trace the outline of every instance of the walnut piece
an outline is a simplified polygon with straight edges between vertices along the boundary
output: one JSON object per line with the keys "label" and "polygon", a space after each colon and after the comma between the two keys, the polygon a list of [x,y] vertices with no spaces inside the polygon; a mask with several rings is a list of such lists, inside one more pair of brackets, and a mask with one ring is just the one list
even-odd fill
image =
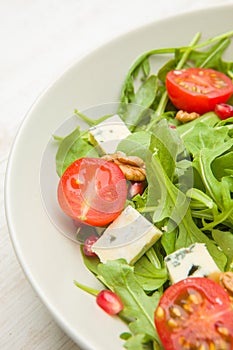
{"label": "walnut piece", "polygon": [[227,271],[229,272],[224,272],[220,273],[220,283],[232,297],[233,295],[233,272]]}
{"label": "walnut piece", "polygon": [[146,174],[145,165],[144,161],[140,158],[136,156],[126,156],[125,153],[121,152],[116,152],[116,153],[103,156],[102,158],[108,161],[109,161],[113,162],[119,166],[125,176],[126,179],[132,181],[144,181],[146,178]]}
{"label": "walnut piece", "polygon": [[222,286],[226,291],[232,300],[233,300],[233,272],[228,271],[226,272],[216,272],[209,275],[207,277],[213,280]]}
{"label": "walnut piece", "polygon": [[185,111],[181,110],[180,110],[176,113],[176,117],[175,118],[181,122],[184,123],[191,121],[200,117],[200,115],[198,113],[194,112],[189,113]]}

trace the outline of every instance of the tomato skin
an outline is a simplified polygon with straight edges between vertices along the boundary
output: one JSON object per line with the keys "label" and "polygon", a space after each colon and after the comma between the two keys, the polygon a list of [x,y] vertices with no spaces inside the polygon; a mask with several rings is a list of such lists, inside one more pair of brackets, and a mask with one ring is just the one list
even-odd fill
{"label": "tomato skin", "polygon": [[80,158],[70,165],[66,170],[59,181],[57,193],[58,197],[58,201],[61,208],[66,214],[75,220],[94,226],[105,226],[114,220],[120,213],[124,207],[127,195],[127,185],[124,175],[119,167],[115,164],[99,158]]}
{"label": "tomato skin", "polygon": [[154,320],[157,331],[165,350],[197,349],[206,348],[233,350],[233,311],[230,299],[224,288],[214,281],[203,277],[193,277],[187,278],[169,287],[165,291],[160,300],[157,308],[155,312]]}
{"label": "tomato skin", "polygon": [[201,114],[211,111],[214,111],[215,105],[220,103],[224,103],[229,99],[233,92],[233,84],[230,78],[225,75],[225,74],[212,69],[202,68],[187,68],[189,69],[173,70],[168,73],[166,77],[166,86],[168,95],[171,101],[177,109],[181,109],[190,113],[195,112]]}

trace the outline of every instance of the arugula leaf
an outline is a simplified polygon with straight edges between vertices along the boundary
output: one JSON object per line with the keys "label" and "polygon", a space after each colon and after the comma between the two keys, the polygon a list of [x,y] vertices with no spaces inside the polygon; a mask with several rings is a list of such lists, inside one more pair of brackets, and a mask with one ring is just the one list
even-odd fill
{"label": "arugula leaf", "polygon": [[[219,251],[217,247],[196,225],[193,220],[188,200],[185,194],[183,193],[171,182],[162,166],[159,158],[157,154],[153,154],[151,161],[148,163],[150,167],[148,186],[148,199],[149,207],[153,203],[157,203],[153,209],[152,220],[155,224],[160,221],[167,219],[169,224],[170,220],[177,225],[177,229],[178,231],[175,244],[175,250],[183,247],[187,247],[196,242],[206,243],[207,247],[211,249],[211,254],[220,268],[224,268],[226,262],[225,255]],[[160,190],[159,192],[160,196],[158,199],[158,187]]]}
{"label": "arugula leaf", "polygon": [[177,134],[176,130],[172,129],[168,127],[168,123],[166,119],[162,119],[156,126],[155,130],[153,130],[153,133],[150,139],[150,143],[149,148],[152,153],[156,151],[159,155],[159,158],[164,169],[170,179],[173,180],[174,172],[175,174],[176,161],[179,153],[182,153],[184,149],[183,144],[180,138]]}
{"label": "arugula leaf", "polygon": [[167,274],[167,270],[165,267],[161,268],[156,268],[154,264],[151,263],[148,259],[146,255],[144,255],[139,259],[135,265],[135,275],[140,284],[146,292],[147,291],[153,291],[158,289],[166,282],[168,277]]}
{"label": "arugula leaf", "polygon": [[228,231],[214,230],[212,230],[212,235],[214,239],[219,246],[223,251],[227,257],[228,261],[228,263],[226,269],[227,270],[233,267],[232,262],[233,264],[233,233]]}
{"label": "arugula leaf", "polygon": [[[198,171],[201,177],[206,189],[206,193],[213,198],[219,209],[222,211],[226,210],[233,206],[233,201],[231,198],[231,191],[229,187],[227,182],[223,180],[222,181],[218,181],[212,172],[211,165],[214,159],[218,156],[229,150],[233,145],[233,139],[231,139],[226,142],[212,149],[205,148],[199,151],[199,152],[194,159],[193,165]],[[233,217],[231,213],[228,218],[232,224],[233,228]]]}
{"label": "arugula leaf", "polygon": [[196,125],[192,128],[192,133],[189,133],[182,137],[185,144],[185,146],[189,153],[191,153],[194,158],[198,155],[200,151],[206,148],[211,149],[215,148],[219,146],[221,147],[224,142],[230,139],[228,135],[228,128],[226,127],[214,128],[209,126],[204,123],[198,123],[194,124]]}
{"label": "arugula leaf", "polygon": [[204,124],[207,126],[214,127],[219,122],[219,118],[217,116],[214,112],[209,112],[205,114],[194,120],[187,123],[182,124],[177,127],[177,131],[182,139],[185,143],[185,139],[191,135],[192,135],[194,129],[197,124],[201,123],[201,125]]}
{"label": "arugula leaf", "polygon": [[88,270],[94,274],[94,275],[98,275],[98,266],[100,262],[99,258],[94,256],[88,257],[90,256],[85,255],[83,251],[83,247],[81,245],[80,250],[82,255],[83,261]]}
{"label": "arugula leaf", "polygon": [[220,180],[225,176],[230,175],[228,174],[232,175],[233,167],[233,151],[231,151],[227,153],[215,158],[212,163],[212,169],[215,176],[218,180]]}
{"label": "arugula leaf", "polygon": [[56,154],[56,170],[59,177],[62,175],[69,165],[79,158],[87,156],[92,157],[98,157],[98,154],[92,145],[91,145],[85,140],[84,136],[86,136],[86,132],[81,132],[79,125],[75,130],[61,140]]}
{"label": "arugula leaf", "polygon": [[142,83],[137,91],[131,100],[131,103],[120,106],[122,107],[121,114],[122,118],[127,125],[130,130],[133,130],[139,122],[146,110],[148,110],[152,104],[155,98],[156,94],[157,77],[154,75],[152,75]]}
{"label": "arugula leaf", "polygon": [[143,334],[137,334],[130,337],[129,337],[124,346],[126,349],[131,350],[156,350],[161,349],[161,348],[158,343],[155,342],[155,341],[152,343],[145,334],[141,333]]}
{"label": "arugula leaf", "polygon": [[203,230],[207,230],[212,228],[222,222],[228,221],[231,228],[233,227],[233,216],[232,211],[233,205],[233,201],[231,197],[232,189],[232,177],[233,168],[231,160],[233,159],[232,156],[233,138],[229,137],[229,131],[227,126],[206,125],[204,122],[197,122],[191,126],[192,133],[183,133],[182,137],[186,147],[193,157],[192,165],[198,173],[204,187],[205,194],[211,198],[215,207],[217,207],[213,213],[213,218],[210,223],[205,224],[203,221]]}
{"label": "arugula leaf", "polygon": [[158,339],[154,324],[154,312],[157,306],[160,296],[158,292],[153,293],[151,296],[147,296],[135,275],[133,267],[128,265],[123,259],[118,259],[120,260],[108,261],[107,263],[98,265],[98,277],[101,281],[118,295],[120,296],[124,305],[124,309],[119,315],[129,322],[129,328],[133,334],[141,334],[143,329],[143,333],[151,337],[151,339]]}
{"label": "arugula leaf", "polygon": [[194,62],[195,62],[195,67],[200,67],[217,69],[217,70],[221,71],[221,69],[219,69],[219,63],[222,58],[222,56],[225,51],[229,45],[231,40],[227,39],[223,39],[216,43],[215,45],[211,46],[209,50],[203,51],[195,51],[195,50],[190,54],[189,59]]}
{"label": "arugula leaf", "polygon": [[150,137],[151,137],[150,133],[149,133],[145,131],[139,131],[133,133],[124,139],[118,144],[117,151],[119,151],[123,152],[129,156],[137,156],[144,160],[145,160],[148,150],[150,142]]}

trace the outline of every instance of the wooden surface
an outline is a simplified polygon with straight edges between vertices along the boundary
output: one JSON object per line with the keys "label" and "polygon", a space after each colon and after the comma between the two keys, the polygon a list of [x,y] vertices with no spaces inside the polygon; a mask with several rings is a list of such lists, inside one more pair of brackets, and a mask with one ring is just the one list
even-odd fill
{"label": "wooden surface", "polygon": [[10,147],[16,133],[27,111],[40,93],[62,72],[78,58],[94,48],[126,31],[151,21],[182,12],[219,4],[229,4],[233,1],[215,0],[201,0],[197,1],[181,0],[120,0],[116,1],[100,0],[10,0],[6,1],[0,0],[0,116],[0,350],[76,350],[80,349],[57,325],[28,282],[15,255],[14,249],[11,243],[4,212],[4,179]]}

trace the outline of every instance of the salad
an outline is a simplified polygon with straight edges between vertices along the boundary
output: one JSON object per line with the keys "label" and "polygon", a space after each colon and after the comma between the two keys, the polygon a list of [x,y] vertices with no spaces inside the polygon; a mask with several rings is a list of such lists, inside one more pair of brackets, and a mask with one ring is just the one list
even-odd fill
{"label": "salad", "polygon": [[[233,63],[224,60],[224,54],[231,43],[233,32],[227,32],[203,42],[199,32],[187,47],[181,47],[156,49],[143,53],[131,66],[124,80],[116,113],[94,120],[76,110],[77,119],[86,122],[86,128],[82,131],[79,126],[70,134],[63,138],[56,137],[59,143],[56,158],[56,169],[60,178],[57,192],[59,205],[76,225],[79,236],[83,238],[81,250],[85,266],[103,285],[101,292],[84,285],[79,281],[74,281],[76,286],[94,295],[98,305],[110,315],[117,315],[128,324],[129,332],[120,335],[126,349],[163,349],[167,350],[190,349],[233,349],[233,106]],[[155,70],[156,59],[164,57],[164,64]]]}

